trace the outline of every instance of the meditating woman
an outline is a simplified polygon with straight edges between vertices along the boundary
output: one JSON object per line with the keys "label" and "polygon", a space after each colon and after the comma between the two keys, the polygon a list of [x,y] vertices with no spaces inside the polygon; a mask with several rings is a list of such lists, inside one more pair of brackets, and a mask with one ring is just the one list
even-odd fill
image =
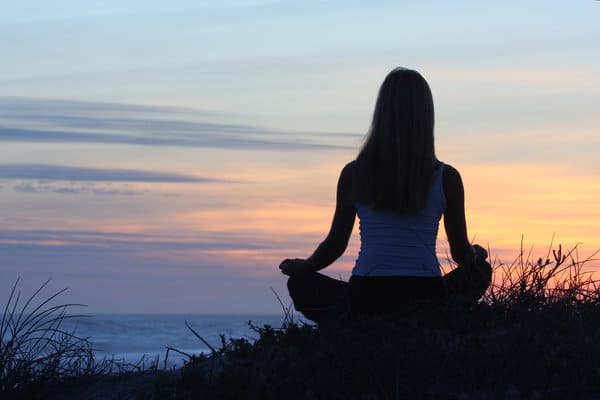
{"label": "meditating woman", "polygon": [[[464,205],[464,190],[459,172],[453,167],[437,160],[434,149],[434,109],[431,91],[425,79],[416,71],[399,67],[388,74],[380,88],[368,137],[356,159],[344,166],[338,179],[336,208],[329,234],[308,259],[284,259],[279,268],[288,277],[288,289],[296,309],[317,323],[323,315],[342,303],[348,303],[353,314],[370,313],[392,313],[407,308],[435,306],[449,300],[461,298],[474,303],[483,295],[491,281],[491,266],[486,262],[487,252],[480,246],[471,246],[467,234]],[[316,272],[333,263],[346,249],[357,214],[359,218],[361,247],[349,282],[334,279]],[[436,239],[442,214],[452,257],[459,267],[443,277],[436,254]]]}

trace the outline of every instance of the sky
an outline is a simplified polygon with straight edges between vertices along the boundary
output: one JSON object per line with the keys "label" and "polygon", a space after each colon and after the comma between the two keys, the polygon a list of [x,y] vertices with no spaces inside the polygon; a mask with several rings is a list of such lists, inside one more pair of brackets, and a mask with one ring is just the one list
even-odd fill
{"label": "sky", "polygon": [[[521,244],[543,257],[551,242],[570,249],[577,245],[582,257],[600,249],[600,111],[600,1],[388,1],[234,0],[209,1],[103,0],[6,1],[0,22],[0,305],[17,278],[25,295],[50,278],[49,292],[68,287],[61,300],[87,304],[90,313],[282,313],[276,294],[289,305],[284,279],[277,267],[284,258],[308,257],[327,233],[333,213],[336,181],[341,168],[356,156],[368,130],[379,85],[389,71],[398,65],[418,70],[431,84],[436,110],[436,151],[439,158],[460,170],[465,187],[469,238],[489,248],[492,258],[508,263],[518,255]],[[324,273],[347,280],[359,247],[357,224],[347,252]],[[448,249],[442,228],[437,252],[444,265]]]}

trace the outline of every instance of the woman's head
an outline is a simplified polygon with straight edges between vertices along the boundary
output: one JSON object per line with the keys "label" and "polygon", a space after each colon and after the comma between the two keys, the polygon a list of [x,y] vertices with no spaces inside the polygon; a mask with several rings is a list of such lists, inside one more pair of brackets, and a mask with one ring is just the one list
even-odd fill
{"label": "woman's head", "polygon": [[433,171],[437,163],[434,147],[434,109],[431,91],[425,79],[416,71],[403,68],[396,68],[387,75],[380,88],[369,133],[366,142],[357,158],[359,184],[357,193],[358,199],[366,200],[377,208],[407,212],[418,211],[423,206]]}

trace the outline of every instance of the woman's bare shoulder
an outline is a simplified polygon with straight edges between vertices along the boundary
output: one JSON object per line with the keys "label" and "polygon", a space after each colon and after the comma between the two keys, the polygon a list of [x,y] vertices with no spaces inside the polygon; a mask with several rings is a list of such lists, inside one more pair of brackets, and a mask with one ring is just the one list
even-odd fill
{"label": "woman's bare shoulder", "polygon": [[443,178],[443,180],[445,184],[447,183],[451,185],[454,185],[462,181],[461,178],[459,171],[454,167],[450,164],[444,163]]}
{"label": "woman's bare shoulder", "polygon": [[356,160],[352,160],[345,165],[342,170],[342,173],[344,173],[344,171],[348,172],[352,172],[354,169],[356,164]]}
{"label": "woman's bare shoulder", "polygon": [[464,189],[461,176],[458,170],[451,165],[445,164],[443,172],[443,187],[445,195],[447,200],[451,202],[456,199],[459,200],[463,198],[464,194]]}
{"label": "woman's bare shoulder", "polygon": [[346,182],[350,182],[352,181],[355,174],[356,164],[356,160],[351,160],[353,161],[348,162],[342,169],[340,173],[340,180]]}
{"label": "woman's bare shoulder", "polygon": [[351,201],[353,184],[355,173],[355,160],[349,162],[342,168],[339,179],[338,184],[338,195],[346,201]]}

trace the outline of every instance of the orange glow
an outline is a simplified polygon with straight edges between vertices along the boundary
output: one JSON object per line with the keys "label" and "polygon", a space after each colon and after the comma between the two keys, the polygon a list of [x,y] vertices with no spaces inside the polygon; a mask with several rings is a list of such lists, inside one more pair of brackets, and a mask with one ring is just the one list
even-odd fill
{"label": "orange glow", "polygon": [[[600,182],[593,176],[583,174],[558,164],[531,163],[506,165],[467,164],[460,167],[464,182],[469,233],[477,242],[489,246],[493,256],[499,257],[502,262],[511,262],[520,253],[521,239],[523,237],[525,253],[532,249],[532,257],[543,257],[547,252],[551,242],[556,246],[561,243],[564,249],[571,249],[577,245],[583,258],[600,248],[600,234],[596,225],[600,218]],[[591,262],[586,265],[588,270],[600,270],[599,262]]]}
{"label": "orange glow", "polygon": [[595,177],[577,174],[559,165],[540,164],[500,165],[468,164],[461,167],[465,188],[466,203],[470,234],[490,242],[499,244],[503,247],[518,244],[522,234],[532,243],[547,243],[554,233],[559,242],[575,244],[581,242],[593,245],[600,245],[600,234],[595,227],[595,221],[600,221],[600,208],[598,201],[600,197],[600,184]]}
{"label": "orange glow", "polygon": [[[134,240],[186,243],[193,243],[199,240],[209,247],[211,242],[227,242],[226,248],[202,249],[171,249],[167,255],[172,259],[202,260],[227,260],[230,265],[242,269],[251,261],[256,265],[263,265],[261,274],[273,270],[283,258],[308,257],[328,233],[335,206],[335,192],[338,173],[346,161],[340,158],[301,167],[268,168],[259,162],[239,175],[253,183],[218,183],[207,185],[170,185],[152,190],[158,195],[151,197],[143,210],[109,216],[71,215],[67,220],[60,214],[46,216],[47,230],[59,225],[63,229],[142,234]],[[509,263],[519,254],[522,235],[526,252],[533,246],[535,257],[545,254],[552,238],[566,249],[580,243],[581,254],[588,255],[600,247],[600,233],[595,225],[600,219],[600,182],[593,176],[558,164],[542,163],[511,164],[457,163],[465,186],[466,209],[469,238],[490,249],[490,255]],[[359,245],[357,224],[345,257],[327,270],[335,274],[351,270]],[[441,263],[446,266],[447,246],[442,223],[437,249]],[[36,244],[60,246],[70,244],[70,239],[54,240]],[[177,192],[177,197],[161,196],[162,190]],[[133,196],[121,200],[134,205],[138,200]],[[18,227],[27,228],[28,222]],[[115,244],[121,239],[114,237]]]}
{"label": "orange glow", "polygon": [[[562,243],[565,249],[583,242],[581,249],[590,253],[600,246],[600,234],[592,221],[600,221],[600,183],[592,176],[582,174],[557,164],[534,163],[505,165],[472,163],[455,165],[461,172],[465,186],[466,208],[470,239],[490,248],[492,257],[499,257],[504,261],[510,261],[518,254],[522,235],[527,250],[532,245],[544,253],[553,237],[555,244]],[[231,191],[235,191],[236,205],[229,204],[215,209],[183,210],[169,216],[175,225],[188,231],[219,232],[243,232],[279,245],[278,251],[228,250],[214,250],[229,257],[251,257],[271,266],[282,257],[304,257],[309,255],[328,232],[334,209],[335,185],[340,166],[329,164],[327,168],[305,170],[286,179],[274,172],[266,175],[271,181],[266,192],[256,192],[256,185],[220,186],[219,190],[229,193],[224,198],[231,199]],[[442,223],[438,248],[441,261],[445,263],[447,247]],[[352,242],[345,254],[351,257],[356,256],[358,245],[356,226]],[[347,271],[352,268],[352,261],[336,262],[335,270]],[[311,186],[296,185],[300,182],[314,182]],[[258,180],[262,180],[264,176],[255,170]],[[301,236],[303,240],[295,242]]]}
{"label": "orange glow", "polygon": [[326,233],[332,218],[333,210],[331,206],[315,207],[292,203],[276,203],[250,209],[196,211],[178,214],[175,220],[199,230],[224,231],[251,231],[259,234],[286,235],[290,235],[306,233]]}

